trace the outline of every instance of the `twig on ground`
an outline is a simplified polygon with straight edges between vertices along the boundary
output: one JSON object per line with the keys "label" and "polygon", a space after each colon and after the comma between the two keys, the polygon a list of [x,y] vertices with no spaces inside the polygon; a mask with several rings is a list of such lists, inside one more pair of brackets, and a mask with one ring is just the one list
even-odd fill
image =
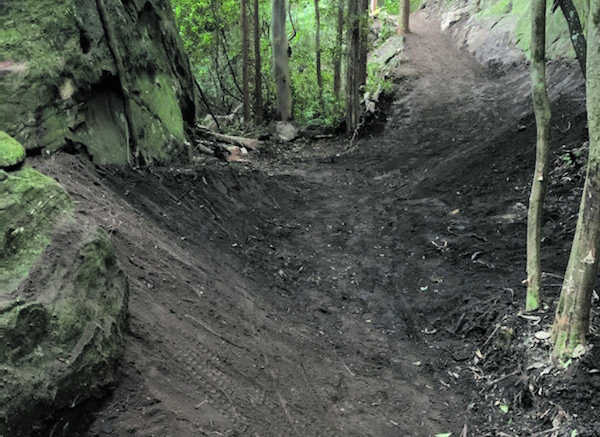
{"label": "twig on ground", "polygon": [[340,359],[341,364],[342,364],[347,371],[353,376],[355,376],[355,375],[347,365]]}
{"label": "twig on ground", "polygon": [[194,317],[188,314],[186,314],[183,316],[195,322],[205,329],[205,330],[224,341],[229,344],[238,348],[243,349],[245,349],[243,347],[236,344],[222,335],[213,330],[213,329],[201,321]]}

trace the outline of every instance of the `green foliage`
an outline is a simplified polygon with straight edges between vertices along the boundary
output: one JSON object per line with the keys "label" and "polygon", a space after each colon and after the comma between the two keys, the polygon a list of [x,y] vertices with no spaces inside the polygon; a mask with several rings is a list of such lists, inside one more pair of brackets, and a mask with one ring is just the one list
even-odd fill
{"label": "green foliage", "polygon": [[320,2],[321,30],[321,70],[323,81],[323,93],[322,98],[319,94],[315,61],[316,52],[315,31],[316,24],[315,20],[314,3],[310,1],[292,5],[292,11],[293,25],[296,30],[296,36],[289,42],[292,49],[292,55],[289,59],[294,110],[294,117],[300,124],[315,123],[332,124],[337,122],[343,115],[343,102],[336,101],[333,95],[333,62],[335,51],[339,49],[335,45],[336,37],[335,33],[337,13],[331,2]]}
{"label": "green foliage", "polygon": [[190,57],[193,71],[214,111],[218,113],[229,113],[241,100],[238,79],[241,75],[241,54],[239,20],[239,3],[235,0],[171,0],[176,20],[184,46]]}
{"label": "green foliage", "polygon": [[[228,114],[241,103],[241,38],[239,22],[239,2],[235,0],[172,0],[173,8],[182,39],[190,56],[194,73],[215,114]],[[343,118],[345,105],[343,94],[338,101],[333,94],[333,83],[334,59],[341,50],[343,59],[345,47],[336,46],[337,10],[338,0],[320,0],[320,32],[321,70],[323,81],[323,89],[319,91],[315,61],[316,57],[315,31],[316,27],[314,0],[290,0],[290,13],[287,24],[287,31],[291,52],[289,60],[294,119],[301,124],[315,123],[334,124]],[[265,113],[267,119],[275,113],[275,92],[272,77],[270,31],[271,10],[270,0],[260,0],[261,68]],[[391,89],[392,84],[381,79],[380,66],[371,64],[368,68],[368,79],[367,90],[373,92],[382,87],[384,91]],[[380,0],[381,16],[385,18],[398,12],[399,0]],[[383,20],[379,39],[384,40],[396,34],[396,28],[390,20]],[[413,9],[417,9],[423,0],[413,0]],[[253,2],[249,2],[249,13],[251,23]],[[251,94],[254,85],[251,79]]]}
{"label": "green foliage", "polygon": [[[399,13],[400,0],[378,0],[379,6],[389,14],[396,15]],[[411,0],[411,5],[410,10],[413,11],[417,10],[424,2],[424,0]]]}

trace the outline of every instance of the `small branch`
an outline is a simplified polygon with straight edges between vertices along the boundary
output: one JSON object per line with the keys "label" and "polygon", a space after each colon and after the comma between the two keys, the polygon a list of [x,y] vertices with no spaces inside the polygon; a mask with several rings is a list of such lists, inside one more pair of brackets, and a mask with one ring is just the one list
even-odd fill
{"label": "small branch", "polygon": [[347,365],[340,359],[340,362],[343,366],[350,374],[351,376],[355,376],[355,375]]}
{"label": "small branch", "polygon": [[186,314],[183,316],[197,323],[198,324],[207,331],[217,337],[229,344],[237,348],[244,349],[243,347],[236,344],[231,341],[222,335],[218,333],[211,328],[207,325],[191,315]]}
{"label": "small branch", "polygon": [[198,131],[207,136],[213,137],[214,139],[226,142],[238,146],[247,148],[253,150],[257,149],[263,145],[263,142],[255,139],[248,138],[236,136],[232,136],[218,133],[204,127],[198,127]]}

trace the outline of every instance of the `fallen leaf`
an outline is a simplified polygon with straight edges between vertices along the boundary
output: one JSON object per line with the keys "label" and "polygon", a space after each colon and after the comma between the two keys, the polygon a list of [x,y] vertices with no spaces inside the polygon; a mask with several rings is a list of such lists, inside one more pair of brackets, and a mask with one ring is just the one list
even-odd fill
{"label": "fallen leaf", "polygon": [[540,340],[546,340],[550,338],[551,337],[551,333],[547,331],[539,331],[534,334],[534,337]]}
{"label": "fallen leaf", "polygon": [[582,356],[586,353],[586,347],[583,345],[579,344],[578,347],[577,345],[571,354],[572,359],[573,358],[578,358]]}

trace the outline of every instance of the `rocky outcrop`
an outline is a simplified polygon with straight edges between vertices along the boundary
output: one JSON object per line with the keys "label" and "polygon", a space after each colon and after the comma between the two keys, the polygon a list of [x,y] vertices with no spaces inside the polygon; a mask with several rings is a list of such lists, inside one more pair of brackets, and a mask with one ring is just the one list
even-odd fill
{"label": "rocky outcrop", "polygon": [[126,326],[128,282],[117,264],[111,244],[103,230],[85,217],[74,212],[69,194],[55,181],[24,164],[19,170],[8,172],[0,170],[0,304],[0,435],[25,437],[36,435],[70,436],[81,421],[77,419],[83,405],[93,399],[101,397],[116,379],[115,370]]}
{"label": "rocky outcrop", "polygon": [[0,2],[0,18],[3,24],[0,30],[0,95],[0,125],[29,149],[46,149],[50,151],[65,147],[85,148],[97,163],[147,163],[171,161],[187,153],[184,128],[194,123],[197,115],[197,89],[175,25],[170,3],[166,0],[23,0],[16,2]]}
{"label": "rocky outcrop", "polygon": [[[529,0],[468,1],[427,0],[422,6],[425,12],[439,19],[442,30],[450,32],[458,44],[474,55],[477,60],[490,71],[502,73],[526,63],[529,56],[531,37],[531,25],[530,4]],[[547,20],[547,43],[546,54],[548,59],[553,60],[575,60],[575,54],[566,22],[560,10],[551,12],[552,2],[548,2]],[[574,4],[583,18],[586,7],[581,0],[574,0]]]}

